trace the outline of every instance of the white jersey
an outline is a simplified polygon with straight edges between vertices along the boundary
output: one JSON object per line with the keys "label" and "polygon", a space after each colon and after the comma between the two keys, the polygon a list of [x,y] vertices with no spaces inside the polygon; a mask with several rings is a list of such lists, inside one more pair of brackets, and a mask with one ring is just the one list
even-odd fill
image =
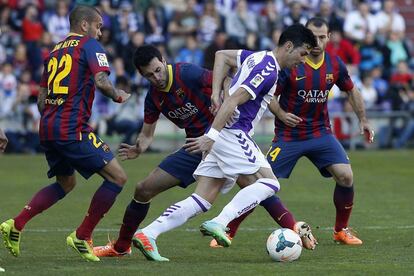
{"label": "white jersey", "polygon": [[242,130],[252,136],[254,132],[254,126],[260,119],[267,108],[275,92],[278,75],[280,68],[272,52],[268,51],[254,52],[244,50],[240,50],[238,53],[237,60],[238,70],[230,86],[229,93],[231,95],[240,87],[244,88],[251,96],[251,100],[237,107],[235,111],[227,123],[226,128]]}

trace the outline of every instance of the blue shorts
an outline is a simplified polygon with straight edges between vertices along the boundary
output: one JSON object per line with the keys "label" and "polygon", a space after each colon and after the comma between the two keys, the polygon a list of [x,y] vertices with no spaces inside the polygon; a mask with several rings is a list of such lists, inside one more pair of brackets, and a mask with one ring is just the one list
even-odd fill
{"label": "blue shorts", "polygon": [[41,145],[45,151],[45,155],[50,168],[47,174],[49,178],[56,176],[68,176],[73,174],[76,169],[86,180],[95,173],[99,171],[114,158],[114,156],[108,145],[101,140],[98,136],[93,133],[82,133],[82,140],[78,141],[42,141]]}
{"label": "blue shorts", "polygon": [[196,181],[193,176],[194,172],[198,166],[202,159],[202,154],[190,154],[182,148],[168,156],[159,164],[159,168],[160,168],[181,181],[179,185],[180,187],[185,188]]}
{"label": "blue shorts", "polygon": [[322,176],[327,177],[333,176],[325,168],[334,164],[349,164],[349,159],[343,147],[333,135],[325,135],[321,137],[307,140],[290,142],[278,141],[273,144],[266,155],[267,159],[270,164],[275,175],[279,178],[289,178],[290,175],[297,162],[302,156],[306,156],[319,170]]}

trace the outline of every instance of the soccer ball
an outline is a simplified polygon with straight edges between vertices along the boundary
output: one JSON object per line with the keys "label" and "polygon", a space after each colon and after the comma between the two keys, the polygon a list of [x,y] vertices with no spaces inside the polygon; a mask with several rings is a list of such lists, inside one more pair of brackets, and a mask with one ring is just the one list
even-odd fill
{"label": "soccer ball", "polygon": [[270,256],[274,261],[283,262],[291,262],[299,258],[302,250],[302,242],[298,234],[292,230],[286,228],[278,229],[271,233],[267,240],[267,251]]}

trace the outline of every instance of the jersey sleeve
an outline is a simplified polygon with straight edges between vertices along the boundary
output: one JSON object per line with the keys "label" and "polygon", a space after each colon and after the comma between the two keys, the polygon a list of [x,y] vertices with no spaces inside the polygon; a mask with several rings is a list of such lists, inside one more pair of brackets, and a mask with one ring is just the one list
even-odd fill
{"label": "jersey sleeve", "polygon": [[253,53],[254,53],[253,51],[245,50],[239,50],[237,56],[237,66],[238,68],[241,67],[242,64],[248,56],[249,56]]}
{"label": "jersey sleeve", "polygon": [[336,84],[340,90],[345,91],[351,91],[354,86],[354,84],[351,78],[350,77],[345,64],[343,62],[339,57],[337,57],[339,65],[339,72],[338,79],[336,83]]}
{"label": "jersey sleeve", "polygon": [[158,110],[151,96],[151,91],[149,91],[146,96],[144,106],[144,122],[148,124],[152,124],[156,122],[159,118],[160,112],[160,110]]}
{"label": "jersey sleeve", "polygon": [[109,64],[105,51],[102,46],[98,43],[98,41],[94,39],[90,39],[85,43],[84,48],[85,54],[86,56],[86,60],[93,75],[94,75],[99,72],[107,72],[109,75],[110,71]]}
{"label": "jersey sleeve", "polygon": [[279,95],[284,91],[288,89],[289,80],[290,74],[290,70],[286,69],[282,69],[284,70],[281,70],[278,77],[276,90],[275,95],[277,96]]}
{"label": "jersey sleeve", "polygon": [[247,91],[251,96],[253,101],[258,95],[262,94],[266,94],[270,88],[274,85],[278,77],[278,73],[277,68],[273,61],[270,61],[270,59],[265,58],[251,70],[249,74],[241,84],[240,86],[247,90]]}

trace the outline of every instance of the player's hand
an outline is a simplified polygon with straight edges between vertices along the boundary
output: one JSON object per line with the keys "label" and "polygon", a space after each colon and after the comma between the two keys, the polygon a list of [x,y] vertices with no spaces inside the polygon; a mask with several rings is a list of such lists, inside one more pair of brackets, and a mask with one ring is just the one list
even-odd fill
{"label": "player's hand", "polygon": [[211,96],[211,105],[210,110],[213,115],[216,115],[218,111],[220,108],[222,102],[221,100],[220,93],[213,93]]}
{"label": "player's hand", "polygon": [[117,93],[117,97],[112,101],[119,103],[123,103],[125,102],[130,98],[131,94],[127,93],[124,91],[120,89],[117,89],[116,91]]}
{"label": "player's hand", "polygon": [[121,143],[118,152],[118,154],[121,160],[123,161],[137,158],[141,153],[141,151],[137,145],[130,145],[125,143]]}
{"label": "player's hand", "polygon": [[6,148],[8,141],[8,140],[6,136],[2,130],[0,130],[0,152],[4,152],[5,148]]}
{"label": "player's hand", "polygon": [[211,150],[212,147],[215,141],[211,139],[205,135],[195,138],[187,138],[185,143],[183,147],[187,152],[192,153],[199,153],[201,152],[203,156],[203,160],[208,154]]}
{"label": "player's hand", "polygon": [[290,113],[285,113],[282,119],[283,123],[288,126],[291,127],[296,127],[302,120],[302,119],[294,114]]}
{"label": "player's hand", "polygon": [[361,121],[360,124],[360,134],[365,136],[365,140],[370,143],[373,143],[374,141],[375,134],[374,130],[373,130],[368,122],[369,121]]}

